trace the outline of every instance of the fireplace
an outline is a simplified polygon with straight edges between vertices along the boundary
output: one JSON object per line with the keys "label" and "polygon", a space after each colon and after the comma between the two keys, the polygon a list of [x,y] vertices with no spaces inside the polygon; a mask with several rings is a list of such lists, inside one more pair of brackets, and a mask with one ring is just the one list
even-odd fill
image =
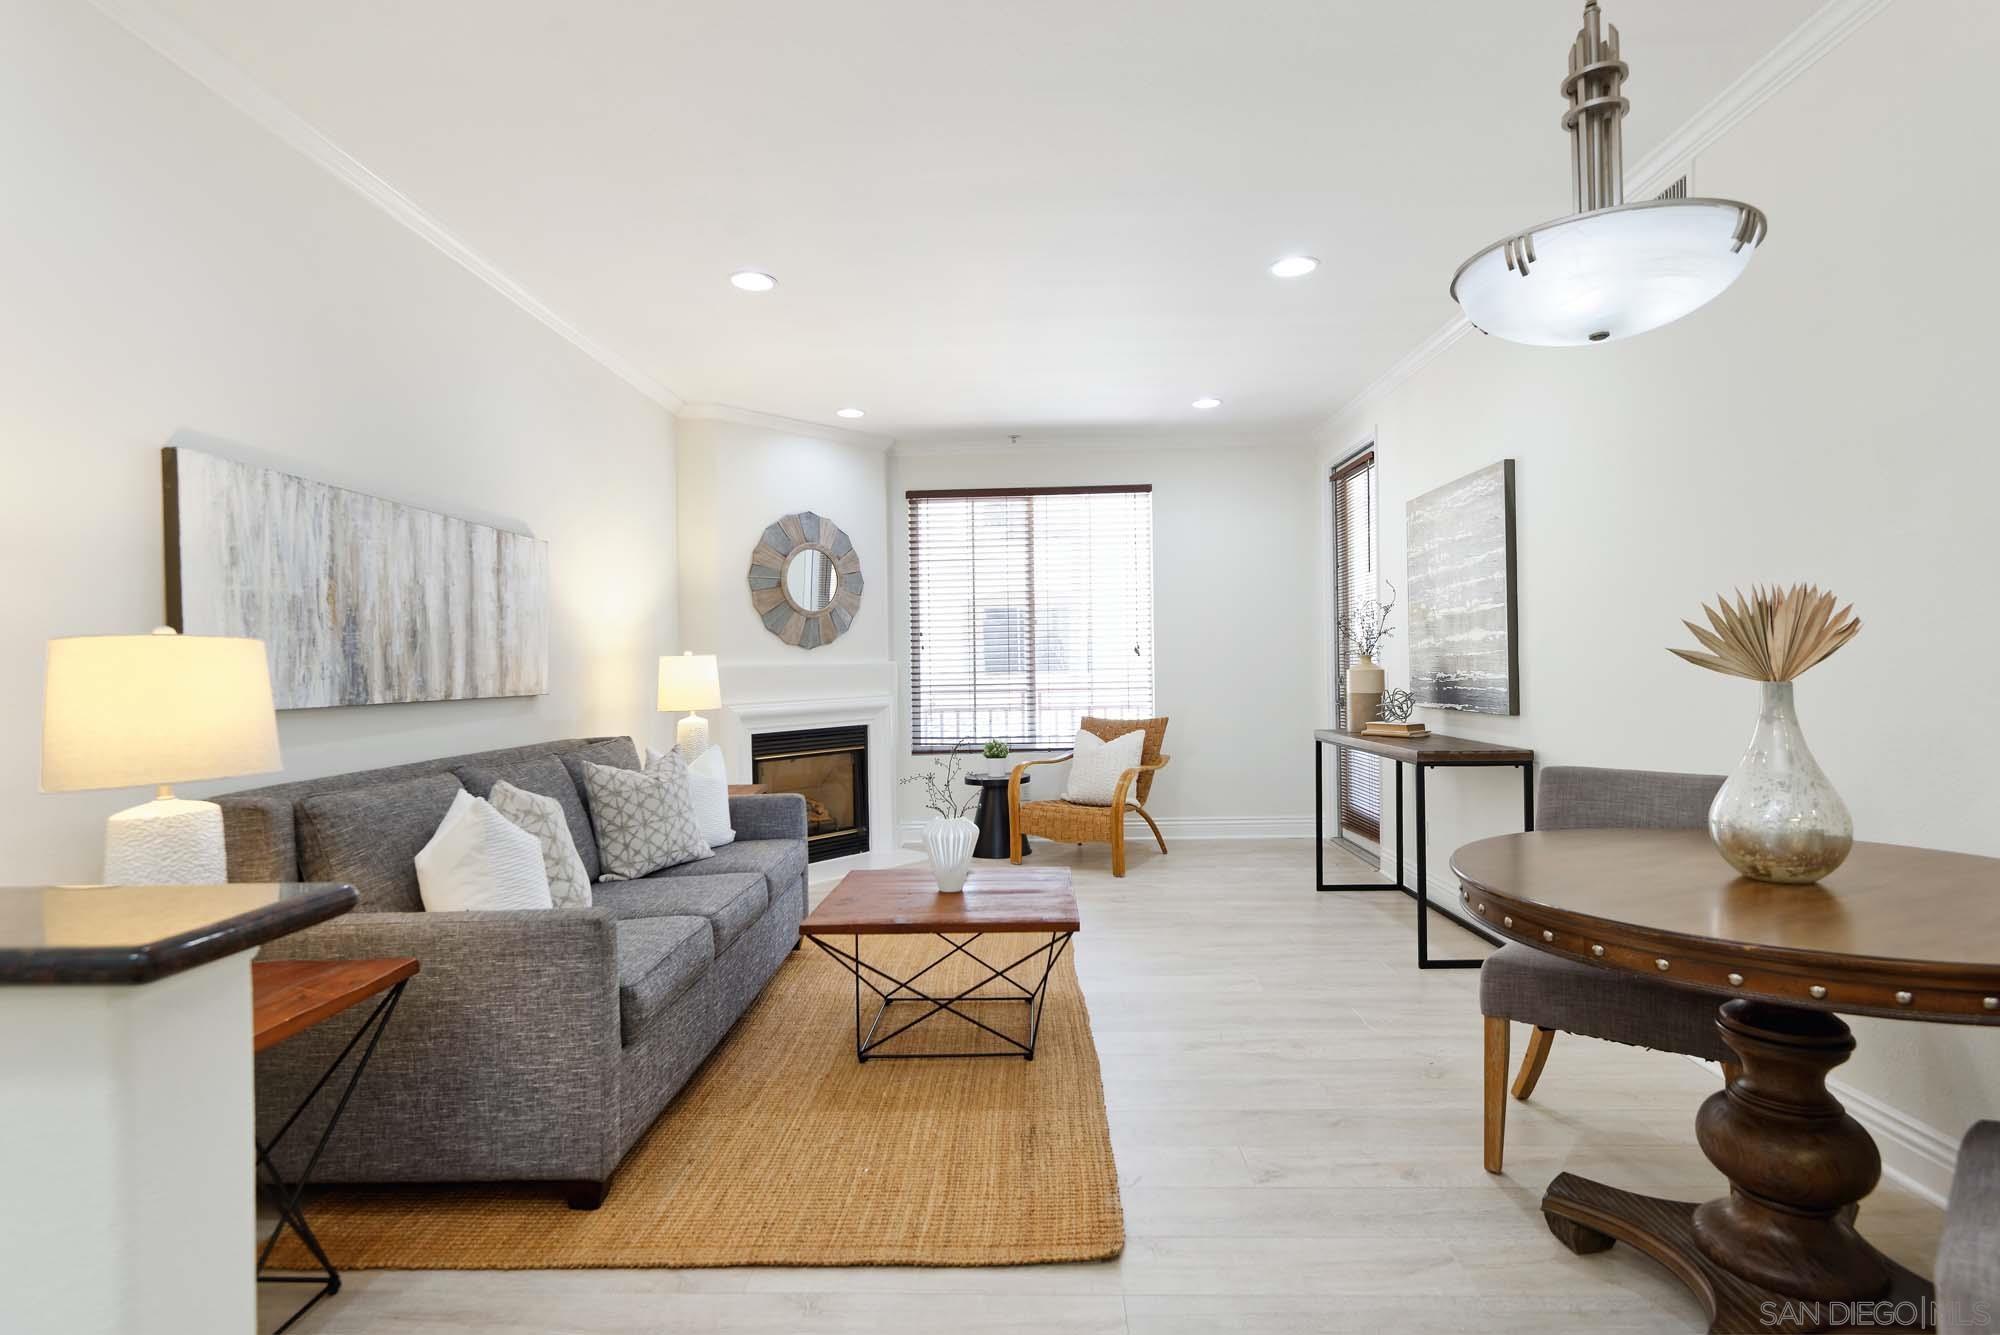
{"label": "fireplace", "polygon": [[752,780],[774,793],[797,793],[806,799],[809,862],[866,851],[870,848],[868,820],[867,727],[853,726],[756,733],[751,738]]}

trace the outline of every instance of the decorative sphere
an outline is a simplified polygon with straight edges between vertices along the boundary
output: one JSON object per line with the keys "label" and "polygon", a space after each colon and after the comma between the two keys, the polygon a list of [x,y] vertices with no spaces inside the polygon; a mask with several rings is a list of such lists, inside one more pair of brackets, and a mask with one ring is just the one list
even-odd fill
{"label": "decorative sphere", "polygon": [[1381,698],[1379,709],[1381,717],[1384,721],[1398,723],[1407,721],[1413,713],[1415,705],[1414,699],[1410,691],[1399,689],[1385,690]]}

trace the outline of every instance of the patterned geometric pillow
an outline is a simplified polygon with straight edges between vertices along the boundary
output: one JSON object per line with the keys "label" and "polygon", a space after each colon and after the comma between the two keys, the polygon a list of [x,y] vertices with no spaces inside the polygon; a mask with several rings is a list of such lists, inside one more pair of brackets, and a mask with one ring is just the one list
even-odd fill
{"label": "patterned geometric pillow", "polygon": [[502,816],[538,840],[555,908],[589,908],[592,904],[590,881],[573,838],[562,804],[556,799],[525,791],[505,781],[494,782],[487,800]]}
{"label": "patterned geometric pillow", "polygon": [[702,839],[691,801],[685,765],[672,753],[656,772],[635,771],[583,762],[586,792],[603,865],[600,881],[628,880],[692,860],[712,856],[712,851]]}

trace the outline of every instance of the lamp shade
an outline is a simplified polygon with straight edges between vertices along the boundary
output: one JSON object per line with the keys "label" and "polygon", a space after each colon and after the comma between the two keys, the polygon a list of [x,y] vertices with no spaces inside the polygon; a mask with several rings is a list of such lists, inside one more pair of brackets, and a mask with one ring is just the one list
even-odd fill
{"label": "lamp shade", "polygon": [[659,661],[658,690],[658,710],[663,712],[714,709],[721,705],[717,656],[685,653],[678,656],[662,656]]}
{"label": "lamp shade", "polygon": [[270,772],[282,768],[266,649],[257,639],[177,635],[164,628],[149,635],[71,637],[47,642],[41,783],[42,791],[101,789],[184,782]]}

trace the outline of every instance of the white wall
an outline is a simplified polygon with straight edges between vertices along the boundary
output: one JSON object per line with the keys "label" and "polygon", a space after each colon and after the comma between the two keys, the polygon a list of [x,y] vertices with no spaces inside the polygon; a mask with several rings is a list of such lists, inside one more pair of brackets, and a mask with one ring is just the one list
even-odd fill
{"label": "white wall", "polygon": [[[1156,711],[1171,718],[1165,747],[1173,762],[1157,777],[1148,806],[1171,840],[1188,835],[1309,834],[1312,759],[1305,721],[1314,715],[1313,618],[1299,600],[1309,592],[1314,498],[1324,493],[1298,486],[1304,443],[1218,438],[1201,445],[1176,442],[897,452],[891,466],[895,641],[905,690],[909,664],[906,491],[976,487],[1151,483],[1153,492]],[[907,824],[926,819],[918,787],[900,790],[900,819]],[[905,774],[936,760],[907,752],[908,719],[899,718]],[[1036,782],[1055,795],[1065,768],[1036,771]]]}
{"label": "white wall", "polygon": [[[1501,457],[1517,458],[1522,715],[1501,719],[1427,711],[1433,729],[1535,747],[1542,762],[1721,772],[1735,764],[1755,720],[1755,690],[1672,659],[1663,646],[1689,642],[1679,623],[1718,591],[1755,582],[1815,581],[1852,600],[1865,625],[1859,638],[1799,683],[1801,718],[1818,757],[1852,808],[1859,838],[2000,854],[2000,775],[1991,762],[2000,727],[1983,679],[2000,656],[2000,622],[1993,616],[1994,498],[2000,491],[1992,319],[2000,300],[1989,240],[2000,197],[1992,172],[1965,170],[1990,158],[1989,55],[2000,42],[2000,11],[1978,0],[1892,5],[1700,156],[1697,191],[1749,200],[1768,210],[1771,236],[1735,290],[1673,328],[1598,349],[1539,351],[1472,334],[1393,391],[1333,424],[1303,485],[1321,496],[1332,459],[1372,436],[1380,446],[1381,567],[1402,586],[1405,501]],[[1955,1140],[1974,1118],[2000,1116],[2000,1033],[1863,1021],[1849,1082]],[[1518,787],[1512,770],[1458,775],[1431,784],[1434,868],[1463,841],[1519,828]],[[1317,714],[1329,718],[1327,570],[1321,570]],[[1390,684],[1407,682],[1406,641],[1388,642]],[[1323,506],[1318,551],[1329,551]]]}
{"label": "white wall", "polygon": [[[881,759],[894,750],[895,671],[889,648],[892,592],[887,526],[887,440],[729,410],[696,408],[679,423],[680,583],[681,626],[686,649],[717,654],[724,708],[711,714],[714,741],[722,748],[734,782],[750,779],[750,733],[855,724],[868,727],[872,754],[868,798],[872,851],[893,847],[893,765]],[[841,526],[860,557],[864,586],[859,609],[848,631],[831,643],[809,650],[787,644],[767,630],[751,605],[747,579],[750,557],[765,528],[784,515],[810,509]]]}
{"label": "white wall", "polygon": [[55,635],[144,631],[163,617],[159,446],[203,442],[326,481],[445,511],[524,526],[551,542],[552,690],[541,698],[293,712],[280,717],[288,774],[302,776],[584,732],[654,732],[653,658],[675,646],[675,482],[671,417],[407,230],[189,79],[89,6],[60,0],[7,0],[0,8],[0,124],[0,290],[6,293],[0,348],[0,551],[8,575],[0,649],[0,836],[12,881],[95,877],[104,815],[147,793],[38,794],[43,641]]}

